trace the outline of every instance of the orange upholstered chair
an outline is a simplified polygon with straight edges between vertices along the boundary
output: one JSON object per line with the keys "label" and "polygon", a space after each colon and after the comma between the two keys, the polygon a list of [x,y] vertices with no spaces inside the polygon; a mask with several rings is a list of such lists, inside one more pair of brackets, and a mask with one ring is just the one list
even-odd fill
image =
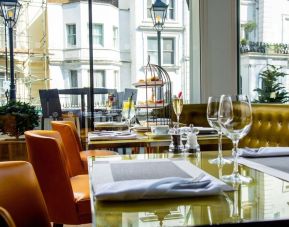
{"label": "orange upholstered chair", "polygon": [[82,148],[75,124],[71,121],[51,121],[52,129],[59,132],[61,136],[67,153],[68,159],[72,168],[72,171],[75,172],[87,171],[87,157],[90,156],[99,156],[116,155],[117,153],[112,151],[106,150],[92,150],[82,151]]}
{"label": "orange upholstered chair", "polygon": [[1,207],[0,208],[0,226],[3,227],[16,227],[15,223],[12,218],[8,211],[5,209]]}
{"label": "orange upholstered chair", "polygon": [[89,180],[88,175],[77,175],[72,172],[70,166],[60,134],[56,131],[40,130],[34,130],[30,131],[26,131],[25,135],[28,151],[29,159],[33,166],[41,188],[47,206],[50,219],[52,222],[62,224],[68,224],[77,225],[91,222],[90,194],[89,187]]}
{"label": "orange upholstered chair", "polygon": [[[0,162],[0,206],[5,209],[0,209],[0,213],[2,217],[2,221],[6,221],[7,226],[11,226],[15,223],[16,226],[26,227],[31,226],[36,226],[51,227],[49,220],[47,208],[33,168],[30,163],[22,161],[15,161],[11,162]],[[12,216],[13,222],[11,219]]]}

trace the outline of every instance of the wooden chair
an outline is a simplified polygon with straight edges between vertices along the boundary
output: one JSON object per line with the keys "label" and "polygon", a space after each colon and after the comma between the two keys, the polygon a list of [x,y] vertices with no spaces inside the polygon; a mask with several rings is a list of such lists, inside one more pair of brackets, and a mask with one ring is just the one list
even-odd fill
{"label": "wooden chair", "polygon": [[90,191],[89,190],[89,180],[88,175],[76,175],[71,166],[66,155],[65,148],[59,133],[55,131],[41,130],[34,130],[32,131],[26,131],[25,135],[28,151],[29,159],[33,166],[41,188],[43,193],[44,198],[47,205],[50,220],[55,223],[77,225],[91,222]]}
{"label": "wooden chair", "polygon": [[0,162],[0,204],[4,208],[0,209],[0,214],[2,217],[2,222],[6,223],[8,227],[17,226],[25,227],[34,226],[51,227],[49,220],[47,208],[40,188],[33,168],[30,163],[23,161],[13,161],[9,162]]}
{"label": "wooden chair", "polygon": [[87,162],[87,158],[90,156],[100,156],[117,155],[117,153],[112,151],[106,150],[90,150],[82,151],[82,148],[79,136],[78,136],[75,124],[73,122],[69,121],[52,121],[51,124],[52,125],[52,129],[59,132],[62,138],[63,143],[65,147],[65,149],[67,153],[68,160],[70,164],[73,174],[87,173],[88,166]]}

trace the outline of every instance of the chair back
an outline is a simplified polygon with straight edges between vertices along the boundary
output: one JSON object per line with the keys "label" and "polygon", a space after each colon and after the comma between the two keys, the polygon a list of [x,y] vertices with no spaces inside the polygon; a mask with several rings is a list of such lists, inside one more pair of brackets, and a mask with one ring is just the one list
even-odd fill
{"label": "chair back", "polygon": [[33,166],[46,202],[51,221],[57,223],[68,223],[77,222],[78,216],[75,204],[73,192],[70,180],[71,174],[70,165],[67,159],[62,140],[60,135],[57,131],[39,130],[33,130],[31,131],[26,131],[25,134],[29,159]]}
{"label": "chair back", "polygon": [[[46,90],[39,90],[39,93],[42,111],[42,116],[45,118],[47,118],[51,116],[54,118],[58,119],[62,118],[62,114],[60,101],[58,89],[50,89]],[[56,113],[57,113],[57,116],[56,116],[52,116]]]}
{"label": "chair back", "polygon": [[76,127],[73,121],[52,121],[51,123],[52,129],[60,133],[63,143],[65,147],[66,155],[70,164],[71,173],[73,176],[85,173],[84,169],[85,169],[81,160],[80,153],[82,149],[81,148],[81,144],[79,136],[78,136]]}
{"label": "chair back", "polygon": [[22,161],[12,161],[10,162],[0,162],[0,203],[3,208],[0,208],[0,216],[2,217],[0,221],[0,226],[5,226],[5,225],[1,225],[6,222],[6,225],[10,227],[17,226],[25,227],[32,226],[38,226],[49,227],[51,226],[49,220],[47,208],[40,188],[33,168],[30,163]]}

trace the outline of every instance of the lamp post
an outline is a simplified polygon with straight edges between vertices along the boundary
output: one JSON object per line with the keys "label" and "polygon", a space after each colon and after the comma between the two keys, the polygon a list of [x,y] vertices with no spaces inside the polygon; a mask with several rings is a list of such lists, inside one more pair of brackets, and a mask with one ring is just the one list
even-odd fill
{"label": "lamp post", "polygon": [[154,27],[157,32],[158,50],[158,65],[161,66],[161,31],[163,30],[163,26],[165,22],[167,11],[168,5],[163,2],[160,0],[156,0],[154,4],[153,3],[150,9],[151,16],[153,21]]}
{"label": "lamp post", "polygon": [[18,18],[21,5],[18,1],[19,0],[0,0],[0,12],[2,17],[4,18],[5,24],[8,28],[9,34],[9,39],[10,59],[10,93],[9,97],[10,101],[15,101],[16,99],[16,90],[14,72],[14,59],[13,38],[13,27],[14,27],[16,23]]}

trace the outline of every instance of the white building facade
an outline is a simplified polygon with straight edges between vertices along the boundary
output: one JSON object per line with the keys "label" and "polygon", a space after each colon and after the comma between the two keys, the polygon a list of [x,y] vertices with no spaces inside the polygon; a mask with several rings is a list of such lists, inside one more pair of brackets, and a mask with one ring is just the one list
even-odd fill
{"label": "white building facade", "polygon": [[[97,0],[93,2],[93,15],[94,69],[95,82],[94,87],[99,87],[114,88],[120,91],[132,87],[132,83],[144,78],[144,67],[147,63],[148,55],[150,55],[152,63],[156,63],[157,55],[157,34],[153,27],[152,20],[148,12],[148,8],[152,5],[153,1],[149,0],[134,1],[136,0],[102,1]],[[66,3],[57,1],[52,3],[48,3],[47,11],[49,42],[48,40],[49,62],[49,70],[51,81],[50,88],[58,88],[89,87],[89,82],[88,19],[88,6],[87,1],[70,1]],[[173,86],[173,94],[182,90],[189,76],[189,11],[185,0],[167,0],[166,3],[169,4],[168,15],[162,34],[161,44],[162,54],[162,65],[168,72],[171,78]],[[186,90],[184,91],[185,97],[189,95]],[[143,98],[140,91],[139,98]]]}
{"label": "white building facade", "polygon": [[[282,67],[284,72],[289,73],[289,67],[288,63],[289,57],[289,1],[285,0],[241,0],[240,3],[241,40],[246,39],[247,43],[246,48],[248,50],[241,54],[241,62],[240,62],[242,82],[242,93],[246,93],[251,95],[252,99],[256,98],[256,94],[253,90],[256,88],[261,86],[261,82],[258,75],[263,71],[267,64],[269,64]],[[279,81],[286,87],[289,92],[289,79],[287,76]],[[246,34],[245,28],[249,23],[253,24],[254,29]]]}

